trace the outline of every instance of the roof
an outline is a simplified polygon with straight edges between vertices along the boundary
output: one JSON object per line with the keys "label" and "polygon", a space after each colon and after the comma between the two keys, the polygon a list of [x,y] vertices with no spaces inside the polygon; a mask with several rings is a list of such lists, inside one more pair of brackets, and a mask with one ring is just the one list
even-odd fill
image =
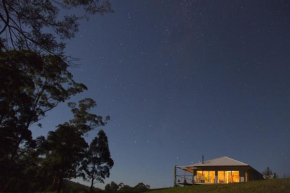
{"label": "roof", "polygon": [[248,164],[244,163],[228,157],[227,156],[223,156],[225,157],[222,157],[206,161],[204,161],[204,163],[201,162],[194,164],[186,166],[176,166],[178,167],[184,169],[182,168],[187,168],[203,166],[249,166]]}
{"label": "roof", "polygon": [[200,162],[195,164],[189,165],[192,166],[248,166],[248,164],[244,163],[228,157],[227,156],[223,156],[225,157],[222,157],[206,161],[205,160],[203,165],[202,162]]}

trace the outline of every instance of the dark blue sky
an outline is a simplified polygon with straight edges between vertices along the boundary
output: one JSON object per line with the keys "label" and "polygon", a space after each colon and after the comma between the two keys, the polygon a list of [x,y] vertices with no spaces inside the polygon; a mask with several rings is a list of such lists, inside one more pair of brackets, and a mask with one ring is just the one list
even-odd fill
{"label": "dark blue sky", "polygon": [[[81,22],[80,31],[75,38],[67,43],[67,53],[80,59],[78,68],[71,69],[76,80],[87,85],[89,89],[71,100],[75,101],[85,97],[90,97],[97,101],[98,107],[92,111],[101,115],[111,115],[111,120],[104,129],[109,138],[111,154],[115,162],[110,178],[106,182],[114,181],[118,183],[122,182],[132,186],[142,181],[154,188],[173,186],[173,165],[186,165],[200,161],[203,154],[206,160],[224,156],[228,156],[249,164],[261,172],[268,166],[281,177],[285,174],[290,175],[290,2],[281,0],[223,0],[219,1],[161,0],[142,1],[125,0],[123,1],[111,1],[116,13],[102,16],[98,15],[91,17],[89,21]],[[43,120],[43,128],[35,130],[34,136],[44,135],[50,130],[54,130],[56,125],[70,119],[71,115],[66,105],[62,103]],[[87,138],[88,142],[96,135],[97,131],[92,131]],[[105,185],[95,184],[101,188]]]}

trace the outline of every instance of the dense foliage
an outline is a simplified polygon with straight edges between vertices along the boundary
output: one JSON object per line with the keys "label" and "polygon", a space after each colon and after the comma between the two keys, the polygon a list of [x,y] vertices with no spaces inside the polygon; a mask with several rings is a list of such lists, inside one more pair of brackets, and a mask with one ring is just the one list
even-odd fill
{"label": "dense foliage", "polygon": [[[107,184],[107,187],[113,185],[115,188],[104,190],[97,188],[93,188],[93,190],[92,192],[101,193],[99,192],[106,193],[116,193],[121,192],[119,193],[126,192],[137,193],[141,192],[148,191],[150,187],[147,185],[142,184],[144,183],[138,183],[136,186],[132,187],[129,186],[122,183],[121,182],[118,186],[115,182],[111,182],[110,184]],[[90,191],[90,187],[74,182],[66,180],[64,180],[64,185],[63,192],[76,193],[87,193],[92,191]],[[139,187],[140,185],[143,187],[146,187],[146,191],[144,188],[142,189],[136,188],[134,187]],[[123,187],[126,186],[126,189],[120,190],[121,187]]]}
{"label": "dense foliage", "polygon": [[45,116],[46,112],[56,107],[58,103],[68,100],[70,97],[87,89],[85,85],[75,82],[72,75],[68,70],[68,64],[59,57],[50,55],[41,56],[33,52],[25,50],[13,51],[0,51],[0,73],[1,81],[0,110],[1,140],[4,144],[1,148],[1,155],[6,155],[13,161],[17,155],[17,150],[23,142],[29,143],[32,139],[29,128],[32,124],[36,123]]}
{"label": "dense foliage", "polygon": [[[60,192],[63,186],[63,180],[79,177],[86,179],[92,179],[92,173],[95,180],[101,182],[111,174],[109,172],[113,165],[113,161],[110,156],[107,137],[104,131],[100,130],[95,138],[90,145],[85,141],[84,136],[87,132],[99,126],[100,120],[103,126],[106,124],[102,117],[88,112],[94,103],[90,103],[93,99],[84,99],[79,102],[79,107],[86,103],[86,109],[81,115],[89,114],[99,119],[93,120],[83,119],[82,124],[75,124],[74,120],[80,119],[80,113],[74,114],[75,117],[69,121],[59,125],[55,131],[50,131],[47,137],[40,136],[36,139],[29,138],[24,145],[17,148],[15,157],[8,153],[2,151],[0,160],[1,166],[1,191],[6,192],[19,192],[20,190],[25,192],[42,191],[50,190]],[[14,130],[9,130],[9,127],[5,128],[0,129],[13,134]],[[89,167],[93,163],[97,172],[92,172]],[[8,135],[0,136],[7,141],[11,140]],[[10,147],[10,143],[2,145]],[[91,123],[93,121],[95,125]],[[92,153],[92,147],[94,150]]]}
{"label": "dense foliage", "polygon": [[272,172],[272,171],[268,166],[263,173],[264,180],[265,179],[273,179],[277,178],[277,177],[276,173]]}
{"label": "dense foliage", "polygon": [[[66,39],[71,39],[78,30],[79,19],[86,18],[90,14],[114,12],[108,0],[65,0],[61,1],[47,0],[28,0],[24,1],[2,0],[0,4],[0,111],[0,192],[29,192],[49,190],[60,192],[63,184],[63,180],[78,177],[88,178],[84,161],[90,160],[89,145],[84,139],[84,135],[90,131],[100,126],[104,126],[109,117],[104,118],[88,111],[97,105],[93,99],[84,99],[77,103],[69,103],[74,118],[57,126],[57,130],[49,132],[47,137],[41,136],[35,139],[32,138],[31,126],[36,124],[40,127],[39,121],[45,117],[49,111],[56,107],[59,103],[64,102],[87,89],[85,85],[74,81],[72,74],[68,70],[70,65],[68,58],[63,51],[65,45],[61,40]],[[78,16],[74,15],[59,15],[60,10],[72,10],[77,8],[79,14],[82,9],[83,14]],[[96,174],[100,180],[110,175]],[[108,170],[113,166],[112,161]]]}
{"label": "dense foliage", "polygon": [[[79,20],[83,18],[88,18],[88,15],[97,13],[102,14],[113,12],[111,5],[108,0],[64,0],[60,1],[50,0],[27,0],[23,1],[19,0],[2,0],[0,3],[0,34],[5,40],[2,44],[6,43],[14,49],[20,49],[31,50],[38,53],[43,53],[57,55],[64,58],[64,54],[63,51],[65,46],[64,42],[59,40],[69,39],[73,38],[75,34],[79,29]],[[64,10],[68,13],[77,8],[80,15],[73,14],[60,16],[59,12]]]}
{"label": "dense foliage", "polygon": [[122,184],[124,183],[116,184],[113,180],[111,183],[106,185],[105,188],[105,192],[125,192],[123,193],[128,192],[135,193],[142,192],[146,191],[150,189],[150,187],[149,185],[145,185],[145,184],[141,182],[136,185],[137,186],[131,187],[128,185]]}
{"label": "dense foliage", "polygon": [[107,136],[103,130],[100,130],[97,137],[95,137],[91,143],[88,151],[87,158],[83,163],[84,167],[84,170],[88,177],[91,181],[91,191],[92,191],[95,180],[96,181],[103,183],[104,183],[104,179],[110,176],[110,169],[113,167],[114,163],[111,157],[109,149]]}

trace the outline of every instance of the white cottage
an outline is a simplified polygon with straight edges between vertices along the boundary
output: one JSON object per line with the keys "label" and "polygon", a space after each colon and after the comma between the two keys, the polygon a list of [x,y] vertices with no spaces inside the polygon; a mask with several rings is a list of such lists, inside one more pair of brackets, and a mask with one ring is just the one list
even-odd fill
{"label": "white cottage", "polygon": [[[206,161],[204,161],[204,157],[202,155],[202,162],[186,166],[175,166],[174,171],[174,185],[179,184],[185,185],[204,184],[223,184],[244,182],[263,179],[263,175],[249,165],[245,163],[236,160],[225,156],[218,158]],[[184,174],[180,175],[177,175],[177,169],[180,169],[184,171]]]}

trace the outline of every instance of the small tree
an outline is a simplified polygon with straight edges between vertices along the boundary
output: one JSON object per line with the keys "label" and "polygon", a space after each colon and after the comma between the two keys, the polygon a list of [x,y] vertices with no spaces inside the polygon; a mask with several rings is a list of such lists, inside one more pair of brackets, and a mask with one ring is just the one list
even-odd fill
{"label": "small tree", "polygon": [[113,180],[111,183],[106,185],[105,187],[105,191],[110,192],[117,192],[119,188],[119,184],[118,186]]}
{"label": "small tree", "polygon": [[[85,173],[86,172],[87,176],[91,181],[90,191],[92,192],[93,186],[96,180],[97,181],[103,183],[104,183],[104,179],[110,176],[110,169],[113,167],[114,163],[111,157],[109,149],[107,136],[103,130],[100,130],[97,135],[93,140],[90,145],[88,152],[88,156],[86,160],[83,162],[84,168]],[[112,181],[110,189],[114,188],[112,183],[114,183]],[[118,189],[118,185],[116,184],[117,189]]]}
{"label": "small tree", "polygon": [[150,186],[149,185],[145,185],[145,184],[141,182],[137,184],[134,188],[135,191],[140,192],[146,191],[150,189]]}
{"label": "small tree", "polygon": [[119,192],[126,192],[124,193],[131,192],[135,192],[133,188],[128,185],[126,185],[122,186],[119,190]]}
{"label": "small tree", "polygon": [[273,173],[271,169],[268,167],[267,167],[263,173],[264,180],[265,179],[272,179],[276,178],[276,173]]}

